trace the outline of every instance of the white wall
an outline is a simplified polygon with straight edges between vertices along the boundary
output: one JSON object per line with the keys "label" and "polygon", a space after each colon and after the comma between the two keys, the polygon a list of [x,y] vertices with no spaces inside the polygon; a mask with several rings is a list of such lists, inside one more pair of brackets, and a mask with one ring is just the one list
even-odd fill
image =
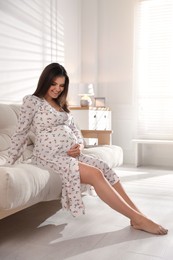
{"label": "white wall", "polygon": [[81,5],[80,0],[71,0],[73,1],[65,0],[58,0],[59,4],[58,3],[58,8],[61,12],[63,17],[64,25],[64,34],[65,56],[65,61],[64,63],[70,77],[70,81],[72,84],[76,84],[80,81],[81,73]]}
{"label": "white wall", "polygon": [[134,128],[133,125],[134,120],[133,111],[133,60],[134,14],[134,10],[135,0],[98,0],[100,1],[83,0],[83,9],[85,13],[83,17],[83,21],[82,28],[84,28],[83,33],[82,49],[86,52],[82,56],[83,61],[82,76],[85,80],[85,78],[97,79],[98,89],[97,95],[101,97],[106,97],[106,104],[112,109],[113,139],[113,144],[120,145],[124,151],[124,161],[126,164],[133,163],[134,159],[134,155],[132,141]]}
{"label": "white wall", "polygon": [[81,50],[81,58],[82,56],[81,65],[81,81],[84,83],[92,82],[94,85],[96,93],[97,93],[98,73],[98,35],[99,31],[98,18],[99,7],[98,2],[97,0],[83,0],[82,3],[81,20],[82,26],[81,43],[82,41]]}
{"label": "white wall", "polygon": [[111,0],[106,1],[104,0],[100,0],[99,17],[99,23],[100,27],[99,34],[99,49],[98,61],[99,94],[101,96],[106,96],[108,105],[112,108],[113,137],[113,143],[121,146],[124,151],[124,163],[133,163],[133,156],[131,139],[133,138],[133,40],[134,34],[133,30],[134,26],[134,0],[115,0],[117,1]]}

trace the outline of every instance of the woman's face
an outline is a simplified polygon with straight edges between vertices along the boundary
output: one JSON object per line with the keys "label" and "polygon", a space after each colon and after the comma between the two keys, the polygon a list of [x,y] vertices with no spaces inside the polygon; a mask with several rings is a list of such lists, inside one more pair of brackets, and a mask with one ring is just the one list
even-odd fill
{"label": "woman's face", "polygon": [[45,99],[49,100],[54,99],[55,99],[61,94],[64,89],[65,85],[65,77],[63,76],[59,77],[56,77],[53,81],[47,92],[45,96]]}

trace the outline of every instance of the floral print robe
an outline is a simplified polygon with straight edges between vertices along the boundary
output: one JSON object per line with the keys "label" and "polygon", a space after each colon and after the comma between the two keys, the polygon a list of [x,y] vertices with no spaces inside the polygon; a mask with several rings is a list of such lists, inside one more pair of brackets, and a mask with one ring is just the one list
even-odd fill
{"label": "floral print robe", "polygon": [[44,99],[39,98],[33,95],[29,95],[24,97],[22,106],[21,107],[16,131],[12,137],[12,144],[9,150],[9,159],[8,163],[13,164],[23,153],[27,145],[28,139],[28,135],[31,129],[35,135],[35,140],[32,158],[32,163],[56,172],[60,174],[62,181],[62,194],[61,198],[62,206],[65,209],[70,210],[73,216],[83,214],[85,210],[81,194],[81,187],[79,170],[78,161],[86,163],[99,168],[110,183],[112,185],[118,181],[119,179],[114,171],[108,167],[106,163],[101,160],[82,154],[76,158],[71,157],[67,155],[67,151],[76,143],[83,143],[83,139],[81,136],[80,132],[74,123],[73,116],[69,113],[57,111]]}

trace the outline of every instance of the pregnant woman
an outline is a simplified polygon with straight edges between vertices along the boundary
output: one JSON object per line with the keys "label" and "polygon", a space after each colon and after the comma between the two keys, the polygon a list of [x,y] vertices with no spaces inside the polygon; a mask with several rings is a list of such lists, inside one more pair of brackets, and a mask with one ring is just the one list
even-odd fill
{"label": "pregnant woman", "polygon": [[62,195],[61,200],[63,208],[69,210],[73,216],[84,214],[84,206],[81,195],[81,184],[88,184],[93,186],[99,197],[112,208],[130,219],[131,226],[136,229],[145,231],[151,233],[161,235],[167,234],[168,230],[149,219],[136,207],[123,188],[117,175],[105,162],[82,153],[83,145],[83,139],[78,129],[75,124],[67,104],[67,98],[69,83],[69,78],[64,67],[57,63],[50,63],[43,71],[41,75],[35,92],[31,95],[25,96],[20,111],[17,128],[12,138],[12,144],[9,150],[9,159],[8,163],[14,164],[24,151],[26,147],[28,138],[28,134],[31,128],[35,135],[35,140],[32,158],[32,163],[39,166],[52,170],[60,174],[62,181]]}

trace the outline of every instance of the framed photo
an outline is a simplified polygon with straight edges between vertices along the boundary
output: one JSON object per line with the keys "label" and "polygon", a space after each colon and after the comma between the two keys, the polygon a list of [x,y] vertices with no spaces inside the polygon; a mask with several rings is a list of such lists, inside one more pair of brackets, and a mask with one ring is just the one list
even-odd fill
{"label": "framed photo", "polygon": [[95,97],[95,107],[105,107],[106,106],[105,102],[106,103],[105,97]]}

